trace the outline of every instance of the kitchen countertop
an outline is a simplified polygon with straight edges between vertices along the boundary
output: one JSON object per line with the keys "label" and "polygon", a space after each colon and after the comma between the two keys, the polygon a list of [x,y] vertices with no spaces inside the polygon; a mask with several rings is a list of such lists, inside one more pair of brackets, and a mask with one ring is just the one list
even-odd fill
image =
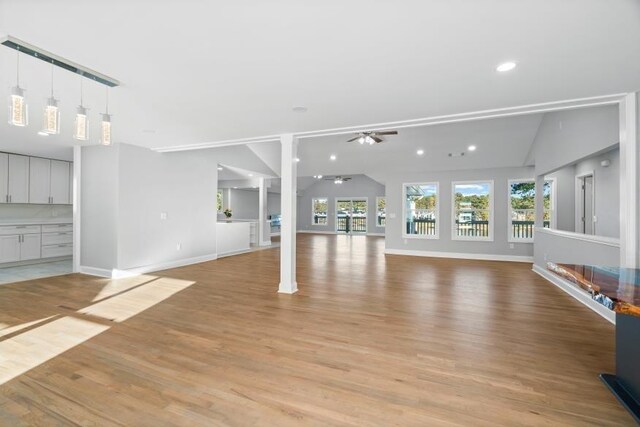
{"label": "kitchen countertop", "polygon": [[17,218],[11,219],[0,219],[0,226],[25,225],[55,224],[71,224],[73,220],[70,218],[61,217],[57,218],[47,218],[25,219],[21,219]]}

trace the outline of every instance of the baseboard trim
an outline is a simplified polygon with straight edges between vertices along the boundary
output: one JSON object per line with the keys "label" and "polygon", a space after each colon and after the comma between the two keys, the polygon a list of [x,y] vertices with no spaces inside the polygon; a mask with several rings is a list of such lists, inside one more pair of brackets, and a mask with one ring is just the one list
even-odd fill
{"label": "baseboard trim", "polygon": [[122,270],[120,269],[114,269],[110,270],[106,269],[87,266],[80,266],[80,272],[86,274],[100,277],[104,277],[114,279],[137,276],[143,274],[180,267],[215,260],[219,257],[217,254],[210,254],[201,256],[155,264]]}
{"label": "baseboard trim", "polygon": [[593,300],[589,294],[570,282],[550,272],[544,268],[537,265],[533,265],[532,271],[539,275],[568,294],[575,299],[610,322],[615,325],[616,321],[615,312],[607,308],[601,304]]}
{"label": "baseboard trim", "polygon": [[475,260],[496,261],[520,262],[533,263],[533,256],[527,256],[502,255],[492,254],[460,253],[451,252],[431,251],[408,250],[400,249],[385,249],[385,254],[393,255],[416,256],[423,257],[446,258],[462,259]]}
{"label": "baseboard trim", "polygon": [[82,266],[81,264],[79,271],[80,273],[88,275],[107,278],[111,278],[112,276],[112,271],[107,269],[99,268],[88,266]]}

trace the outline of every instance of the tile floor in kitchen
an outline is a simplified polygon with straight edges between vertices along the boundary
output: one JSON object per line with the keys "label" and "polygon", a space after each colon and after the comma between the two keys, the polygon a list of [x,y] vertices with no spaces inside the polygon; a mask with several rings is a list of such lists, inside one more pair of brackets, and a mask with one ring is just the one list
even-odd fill
{"label": "tile floor in kitchen", "polygon": [[71,273],[72,271],[72,259],[65,260],[28,265],[0,268],[0,285],[10,283],[46,277],[54,276]]}

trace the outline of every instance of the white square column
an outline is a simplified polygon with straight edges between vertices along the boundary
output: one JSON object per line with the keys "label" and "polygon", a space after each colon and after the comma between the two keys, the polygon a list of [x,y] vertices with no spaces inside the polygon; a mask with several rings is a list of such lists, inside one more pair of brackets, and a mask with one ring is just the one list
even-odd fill
{"label": "white square column", "polygon": [[620,157],[620,266],[630,268],[640,268],[640,198],[638,194],[640,187],[640,112],[638,106],[638,93],[628,93],[619,105]]}
{"label": "white square column", "polygon": [[534,211],[535,219],[535,227],[544,228],[544,181],[545,183],[544,175],[539,175],[535,177],[535,192],[534,199],[535,213]]}
{"label": "white square column", "polygon": [[270,224],[267,219],[268,215],[268,195],[266,183],[266,179],[262,176],[259,180],[259,211],[258,242],[259,246],[271,246],[270,228]]}
{"label": "white square column", "polygon": [[296,216],[297,204],[297,148],[298,140],[291,134],[281,135],[281,216],[282,214],[281,227],[280,264],[280,277],[279,292],[290,294],[297,292],[296,271],[296,234],[297,220]]}

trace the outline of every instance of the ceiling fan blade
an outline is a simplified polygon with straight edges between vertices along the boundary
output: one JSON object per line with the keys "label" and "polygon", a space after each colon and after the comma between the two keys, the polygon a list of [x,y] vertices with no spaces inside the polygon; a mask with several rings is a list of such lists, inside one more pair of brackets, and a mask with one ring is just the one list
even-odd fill
{"label": "ceiling fan blade", "polygon": [[377,137],[378,136],[371,136],[372,139],[377,143],[379,143],[383,141],[382,139]]}
{"label": "ceiling fan blade", "polygon": [[380,132],[375,132],[375,135],[396,135],[399,133],[396,131],[384,131]]}
{"label": "ceiling fan blade", "polygon": [[356,136],[356,137],[350,139],[346,142],[352,142],[357,140],[361,137],[360,136]]}

